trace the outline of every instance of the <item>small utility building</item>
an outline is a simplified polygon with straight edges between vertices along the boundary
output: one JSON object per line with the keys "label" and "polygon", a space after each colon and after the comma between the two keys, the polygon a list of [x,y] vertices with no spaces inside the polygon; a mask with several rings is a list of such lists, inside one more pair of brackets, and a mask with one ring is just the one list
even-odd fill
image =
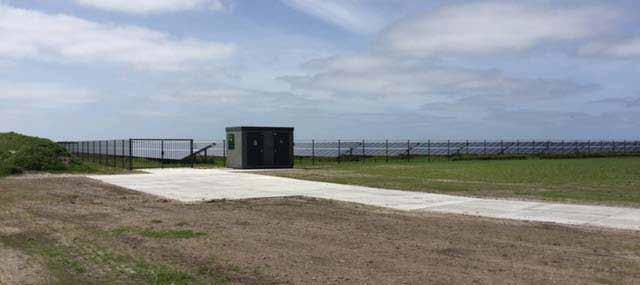
{"label": "small utility building", "polygon": [[276,168],[289,168],[293,167],[293,128],[283,127],[254,127],[242,126],[240,127],[230,127],[226,128],[227,140],[227,166],[232,168],[241,169]]}

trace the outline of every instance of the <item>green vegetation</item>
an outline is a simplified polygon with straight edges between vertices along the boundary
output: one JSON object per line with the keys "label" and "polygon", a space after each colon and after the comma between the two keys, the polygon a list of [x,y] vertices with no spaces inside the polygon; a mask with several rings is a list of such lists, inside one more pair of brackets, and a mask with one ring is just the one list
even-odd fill
{"label": "green vegetation", "polygon": [[114,167],[107,167],[92,163],[84,162],[73,156],[63,147],[47,139],[22,135],[15,133],[0,133],[0,177],[12,174],[17,174],[27,171],[61,172],[80,173],[116,173],[124,171]]}
{"label": "green vegetation", "polygon": [[[1,262],[32,265],[47,276],[46,284],[207,284],[244,283],[232,280],[263,280],[250,271],[238,271],[236,266],[223,255],[219,255],[210,248],[212,241],[218,241],[211,235],[219,231],[218,227],[193,229],[186,226],[196,224],[202,219],[202,214],[210,211],[210,205],[203,205],[202,212],[193,209],[186,205],[162,202],[140,193],[109,186],[84,178],[27,178],[23,179],[0,179],[0,256],[3,249],[13,249],[30,258],[24,263],[14,259],[5,260],[0,257]],[[2,276],[11,273],[0,269],[0,281]]]}
{"label": "green vegetation", "polygon": [[59,171],[68,169],[70,166],[77,163],[64,148],[47,139],[26,136],[14,133],[0,133],[0,164],[4,170],[4,174],[11,173],[18,173],[25,170],[44,171]]}
{"label": "green vegetation", "polygon": [[17,249],[29,254],[29,255],[42,257],[49,269],[61,283],[68,283],[79,284],[80,282],[67,273],[80,274],[85,272],[86,268],[69,254],[68,248],[57,243],[53,240],[45,236],[38,233],[32,233],[29,235],[24,234],[6,235],[0,235],[0,243],[15,249]]}
{"label": "green vegetation", "polygon": [[113,252],[105,248],[97,248],[93,245],[82,244],[73,246],[69,245],[64,245],[39,233],[34,232],[27,234],[19,234],[6,236],[0,235],[0,243],[13,248],[27,253],[33,256],[40,256],[46,263],[47,267],[54,275],[60,284],[87,284],[91,279],[84,280],[84,274],[91,268],[109,268],[109,272],[120,275],[129,275],[129,279],[148,284],[192,284],[195,279],[190,273],[174,269],[164,264],[151,263],[147,260]]}
{"label": "green vegetation", "polygon": [[[138,158],[134,158],[132,162],[132,166],[134,169],[147,168],[156,168],[187,167],[191,166],[191,162],[188,158],[182,161],[168,160],[163,161],[156,159]],[[204,157],[198,156],[193,162],[194,167],[199,168],[217,168],[225,166],[225,162],[224,158],[220,157],[213,157],[209,156],[205,160]]]}
{"label": "green vegetation", "polygon": [[159,230],[147,229],[139,231],[134,230],[129,228],[118,228],[111,230],[107,233],[117,236],[121,236],[131,234],[135,234],[150,238],[164,238],[185,239],[194,238],[204,236],[206,236],[206,233],[200,232],[195,232],[191,230]]}
{"label": "green vegetation", "polygon": [[178,238],[185,239],[198,237],[207,235],[206,233],[198,232],[194,232],[190,230],[181,230],[175,231],[171,230],[167,231],[162,231],[146,230],[141,233],[144,237],[157,238]]}
{"label": "green vegetation", "polygon": [[409,161],[393,160],[388,163],[376,161],[372,159],[364,162],[353,161],[340,163],[320,161],[313,165],[308,161],[301,165],[306,171],[273,174],[289,177],[312,180],[383,188],[490,197],[515,197],[572,202],[582,202],[640,206],[640,157],[619,157],[615,158],[495,160],[474,160],[454,161],[438,160],[429,162],[423,158],[415,158]]}

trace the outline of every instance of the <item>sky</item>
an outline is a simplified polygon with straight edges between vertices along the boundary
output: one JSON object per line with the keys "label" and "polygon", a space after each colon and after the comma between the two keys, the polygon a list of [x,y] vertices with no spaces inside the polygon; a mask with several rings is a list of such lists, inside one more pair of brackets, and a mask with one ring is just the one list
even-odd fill
{"label": "sky", "polygon": [[102,0],[0,0],[0,132],[12,131],[59,140],[119,139],[139,137],[221,139],[228,125],[294,126],[297,139],[640,139],[640,1],[622,1],[450,1],[398,0]]}

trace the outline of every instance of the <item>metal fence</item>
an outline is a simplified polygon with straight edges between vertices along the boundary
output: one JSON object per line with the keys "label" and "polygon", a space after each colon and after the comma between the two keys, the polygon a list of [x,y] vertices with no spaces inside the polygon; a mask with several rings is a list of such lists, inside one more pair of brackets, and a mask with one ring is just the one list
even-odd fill
{"label": "metal fence", "polygon": [[[640,141],[559,141],[541,140],[519,141],[493,140],[478,141],[464,140],[337,140],[297,140],[294,144],[294,154],[296,158],[303,161],[309,159],[314,162],[318,159],[340,162],[347,160],[366,160],[370,158],[389,160],[394,159],[410,159],[418,157],[433,158],[452,158],[464,156],[475,157],[581,155],[605,155],[640,154]],[[104,165],[131,169],[140,168],[192,166],[198,164],[209,164],[224,165],[226,154],[226,140],[210,140],[196,141],[192,139],[128,139],[120,140],[72,141],[58,143],[79,158]]]}
{"label": "metal fence", "polygon": [[189,166],[192,167],[196,164],[206,163],[215,164],[224,161],[219,157],[224,157],[224,146],[214,141],[195,141],[192,139],[128,139],[124,140],[105,140],[83,141],[71,141],[57,142],[62,146],[77,157],[83,160],[107,166],[134,169],[138,168],[173,167]]}

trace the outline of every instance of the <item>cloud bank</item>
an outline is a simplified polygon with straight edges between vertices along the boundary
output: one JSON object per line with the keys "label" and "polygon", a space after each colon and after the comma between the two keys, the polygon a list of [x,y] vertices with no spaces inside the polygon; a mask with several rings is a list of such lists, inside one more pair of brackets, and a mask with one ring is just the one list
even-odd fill
{"label": "cloud bank", "polygon": [[80,62],[101,62],[118,63],[145,69],[177,69],[188,68],[192,63],[224,59],[231,57],[235,50],[235,45],[226,43],[209,42],[192,39],[177,39],[163,32],[131,25],[102,24],[63,14],[52,15],[31,10],[20,9],[0,4],[0,58]]}
{"label": "cloud bank", "polygon": [[77,4],[98,9],[110,11],[121,12],[132,14],[156,14],[183,11],[199,9],[207,9],[215,11],[227,11],[230,7],[227,2],[220,0],[138,0],[134,1],[128,0],[74,0]]}
{"label": "cloud bank", "polygon": [[352,32],[366,34],[375,32],[382,28],[385,23],[382,17],[369,9],[359,1],[341,0],[343,1],[327,0],[283,0],[283,3],[295,9],[319,19],[323,21]]}
{"label": "cloud bank", "polygon": [[545,43],[551,43],[590,38],[609,29],[619,13],[615,9],[604,6],[587,6],[566,8],[519,2],[482,2],[467,4],[446,6],[434,12],[428,12],[397,23],[388,29],[379,39],[381,48],[399,54],[418,56],[431,56],[449,54],[482,55],[524,51]]}

